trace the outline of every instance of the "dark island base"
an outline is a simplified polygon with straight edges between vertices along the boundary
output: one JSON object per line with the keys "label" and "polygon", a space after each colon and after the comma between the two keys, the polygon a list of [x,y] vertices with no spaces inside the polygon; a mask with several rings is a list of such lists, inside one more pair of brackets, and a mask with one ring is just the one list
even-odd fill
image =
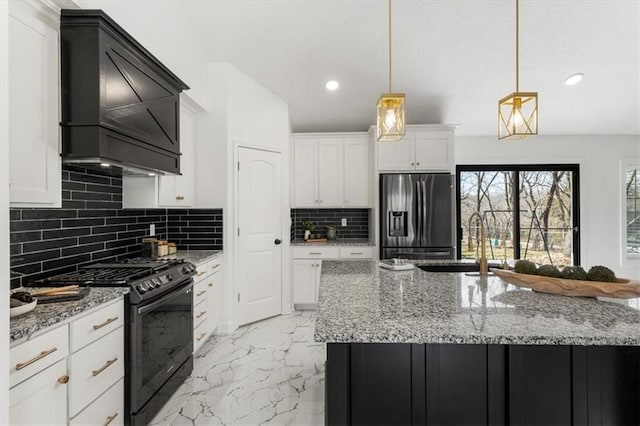
{"label": "dark island base", "polygon": [[608,425],[640,425],[640,348],[619,346],[546,346],[501,345],[412,344],[327,343],[325,417],[327,425]]}

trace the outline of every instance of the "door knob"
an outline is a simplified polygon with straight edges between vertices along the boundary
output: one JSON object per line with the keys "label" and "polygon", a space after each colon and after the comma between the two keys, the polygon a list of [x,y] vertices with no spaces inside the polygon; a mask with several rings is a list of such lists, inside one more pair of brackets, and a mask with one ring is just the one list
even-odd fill
{"label": "door knob", "polygon": [[279,239],[275,239],[274,243],[277,245],[280,245],[281,244],[281,240]]}

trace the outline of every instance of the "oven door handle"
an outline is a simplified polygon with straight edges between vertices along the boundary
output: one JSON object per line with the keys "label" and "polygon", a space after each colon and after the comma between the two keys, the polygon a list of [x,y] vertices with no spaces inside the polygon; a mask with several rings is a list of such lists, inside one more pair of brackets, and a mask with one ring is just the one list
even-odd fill
{"label": "oven door handle", "polygon": [[152,310],[161,305],[165,304],[169,301],[174,299],[180,296],[191,292],[193,287],[193,279],[190,279],[185,287],[183,287],[178,291],[162,296],[161,299],[154,302],[150,304],[137,309],[137,313],[140,315]]}

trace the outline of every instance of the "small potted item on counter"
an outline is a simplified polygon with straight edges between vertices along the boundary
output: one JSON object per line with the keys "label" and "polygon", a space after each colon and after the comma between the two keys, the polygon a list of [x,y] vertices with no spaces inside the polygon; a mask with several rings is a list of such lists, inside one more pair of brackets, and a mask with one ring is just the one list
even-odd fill
{"label": "small potted item on counter", "polygon": [[176,243],[172,242],[170,242],[166,245],[168,245],[168,254],[171,255],[176,253],[177,251]]}
{"label": "small potted item on counter", "polygon": [[158,257],[168,256],[168,245],[167,241],[163,240],[159,240],[161,241],[158,241]]}

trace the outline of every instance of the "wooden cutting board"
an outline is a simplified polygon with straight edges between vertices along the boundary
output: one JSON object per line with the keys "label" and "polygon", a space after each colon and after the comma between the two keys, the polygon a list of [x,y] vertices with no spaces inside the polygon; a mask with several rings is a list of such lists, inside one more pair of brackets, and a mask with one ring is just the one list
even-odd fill
{"label": "wooden cutting board", "polygon": [[541,292],[569,296],[596,297],[606,297],[627,299],[640,297],[640,282],[636,282],[631,280],[620,278],[615,282],[608,282],[573,280],[518,273],[501,269],[491,268],[492,272],[504,280],[516,286],[528,288]]}
{"label": "wooden cutting board", "polygon": [[85,297],[90,293],[91,289],[88,287],[82,287],[77,290],[79,294],[73,294],[49,295],[34,297],[38,300],[38,304],[43,304],[79,300]]}

